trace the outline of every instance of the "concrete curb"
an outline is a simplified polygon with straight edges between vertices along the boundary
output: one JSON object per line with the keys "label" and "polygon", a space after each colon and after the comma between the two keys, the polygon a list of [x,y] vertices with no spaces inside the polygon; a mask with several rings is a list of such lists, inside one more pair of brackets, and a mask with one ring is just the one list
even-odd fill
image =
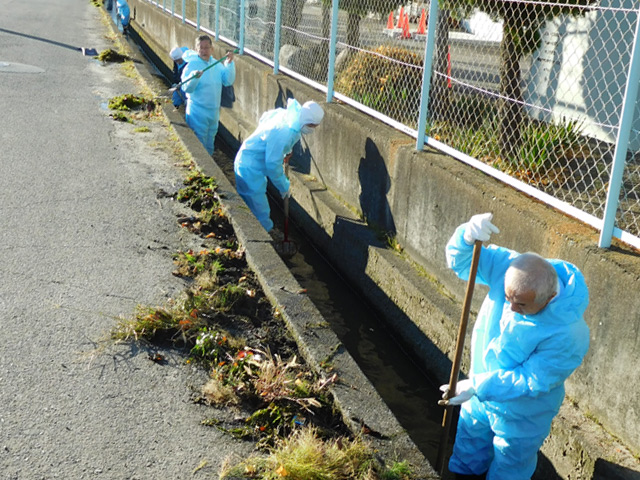
{"label": "concrete curb", "polygon": [[[296,341],[302,355],[320,376],[337,373],[338,381],[331,389],[335,403],[344,421],[354,433],[361,433],[365,424],[375,435],[364,434],[364,438],[371,443],[380,458],[388,462],[397,461],[408,461],[416,479],[436,479],[440,477],[418,449],[337,337],[319,312],[306,295],[299,293],[302,289],[273,247],[271,238],[250,211],[222,170],[208,154],[191,129],[187,126],[182,112],[177,112],[168,100],[163,106],[163,112],[167,120],[174,129],[179,140],[190,153],[201,172],[216,179],[222,206],[234,228],[239,242],[245,247],[248,264],[255,272],[266,295],[279,311]],[[155,71],[139,53],[132,51],[130,56],[141,63],[134,63],[137,71],[149,88],[156,93],[168,89]],[[331,364],[331,371],[327,372],[322,365]]]}

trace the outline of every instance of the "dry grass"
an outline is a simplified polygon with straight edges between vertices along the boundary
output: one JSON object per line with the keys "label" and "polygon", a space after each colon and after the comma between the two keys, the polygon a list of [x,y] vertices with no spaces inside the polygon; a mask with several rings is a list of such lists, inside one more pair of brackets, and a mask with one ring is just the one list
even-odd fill
{"label": "dry grass", "polygon": [[206,384],[202,386],[201,391],[202,398],[204,402],[210,405],[235,405],[239,404],[239,399],[233,387],[229,385],[225,384],[223,380],[217,377],[212,377]]}
{"label": "dry grass", "polygon": [[322,440],[314,428],[304,428],[297,431],[287,438],[280,440],[266,457],[254,456],[233,465],[230,460],[222,467],[219,478],[274,480],[285,478],[289,480],[373,480],[377,478],[373,467],[374,463],[372,451],[359,437],[352,440],[344,437],[328,440]]}

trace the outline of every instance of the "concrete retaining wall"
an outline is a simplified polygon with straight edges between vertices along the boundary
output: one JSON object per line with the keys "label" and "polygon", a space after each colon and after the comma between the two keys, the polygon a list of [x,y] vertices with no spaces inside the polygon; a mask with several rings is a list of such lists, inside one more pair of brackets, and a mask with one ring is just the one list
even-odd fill
{"label": "concrete retaining wall", "polygon": [[[640,453],[640,377],[634,373],[640,348],[640,255],[621,245],[605,251],[597,248],[598,232],[541,204],[447,156],[434,151],[416,152],[411,138],[347,106],[335,103],[325,105],[325,120],[297,151],[292,182],[293,196],[292,215],[311,232],[318,243],[351,280],[383,310],[400,335],[439,379],[447,380],[465,286],[445,267],[444,246],[455,227],[476,213],[491,211],[502,232],[493,238],[496,243],[521,251],[529,250],[575,263],[584,272],[592,299],[586,317],[591,330],[591,348],[584,363],[567,383],[568,399],[543,452],[565,478],[633,478],[639,464],[607,431],[620,438],[636,454]],[[247,56],[237,58],[237,77],[232,94],[223,101],[220,133],[235,147],[252,131],[262,111],[286,104],[286,97],[323,102],[324,95],[284,75],[273,76],[270,67]],[[192,45],[197,34],[194,28],[170,17],[157,8],[139,0],[130,0],[134,27],[167,65],[171,65],[167,52],[176,45]],[[393,252],[376,232],[391,231],[405,252],[401,255]],[[213,53],[218,59],[229,46],[216,43]],[[473,301],[477,310],[485,291],[478,287]],[[618,464],[628,476],[616,477],[609,471]],[[606,449],[614,444],[619,456]],[[368,229],[362,218],[376,226]],[[597,477],[598,468],[608,474]]]}

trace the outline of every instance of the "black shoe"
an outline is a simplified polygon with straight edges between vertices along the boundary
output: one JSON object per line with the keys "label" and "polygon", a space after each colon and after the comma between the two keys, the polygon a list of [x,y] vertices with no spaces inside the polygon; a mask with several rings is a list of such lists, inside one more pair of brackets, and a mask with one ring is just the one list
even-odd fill
{"label": "black shoe", "polygon": [[481,475],[467,475],[456,473],[454,478],[456,479],[454,480],[486,480],[486,473]]}

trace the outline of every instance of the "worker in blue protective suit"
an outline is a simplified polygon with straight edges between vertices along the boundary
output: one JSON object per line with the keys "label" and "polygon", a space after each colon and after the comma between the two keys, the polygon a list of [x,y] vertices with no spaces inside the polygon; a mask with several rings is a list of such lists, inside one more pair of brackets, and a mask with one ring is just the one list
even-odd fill
{"label": "worker in blue protective suit", "polygon": [[270,217],[270,209],[266,194],[268,178],[284,198],[290,196],[290,182],[284,173],[283,164],[285,157],[290,155],[294,146],[300,140],[301,135],[313,132],[323,119],[324,111],[316,102],[310,101],[302,105],[295,99],[288,99],[287,108],[279,108],[265,112],[261,117],[257,128],[242,144],[235,158],[234,167],[237,191],[266,230],[272,233],[273,223]]}
{"label": "worker in blue protective suit", "polygon": [[[583,275],[573,264],[560,260],[547,260],[534,253],[521,254],[495,245],[481,248],[476,282],[489,286],[489,292],[478,314],[472,335],[470,377],[458,382],[454,398],[448,399],[448,384],[441,387],[444,392],[442,404],[462,405],[453,452],[448,469],[463,478],[467,475],[486,475],[486,480],[529,480],[535,471],[538,451],[550,431],[552,420],[558,412],[565,394],[564,382],[582,362],[589,345],[589,330],[583,318],[588,302],[588,291]],[[446,246],[446,256],[449,267],[463,280],[469,279],[473,247],[475,240],[488,241],[491,235],[500,231],[491,223],[492,213],[473,216],[468,223],[459,226]]]}
{"label": "worker in blue protective suit", "polygon": [[[186,64],[182,57],[189,49],[186,47],[175,47],[170,52],[170,58],[174,61],[173,70],[173,75],[172,80],[174,84],[180,83],[182,74]],[[172,98],[172,102],[175,108],[178,108],[186,102],[186,96],[179,87],[173,93]]]}
{"label": "worker in blue protective suit", "polygon": [[182,73],[181,81],[185,83],[180,87],[187,97],[185,115],[186,121],[210,155],[214,153],[214,141],[218,130],[222,90],[222,86],[231,86],[235,79],[235,65],[232,52],[227,52],[225,63],[219,63],[206,71],[202,71],[217,61],[211,56],[212,44],[210,37],[203,35],[196,39],[195,50],[189,50],[183,54],[182,58],[187,64]]}
{"label": "worker in blue protective suit", "polygon": [[130,18],[130,9],[128,4],[126,0],[116,0],[117,11],[117,15],[123,28],[123,33],[127,34],[129,26]]}

